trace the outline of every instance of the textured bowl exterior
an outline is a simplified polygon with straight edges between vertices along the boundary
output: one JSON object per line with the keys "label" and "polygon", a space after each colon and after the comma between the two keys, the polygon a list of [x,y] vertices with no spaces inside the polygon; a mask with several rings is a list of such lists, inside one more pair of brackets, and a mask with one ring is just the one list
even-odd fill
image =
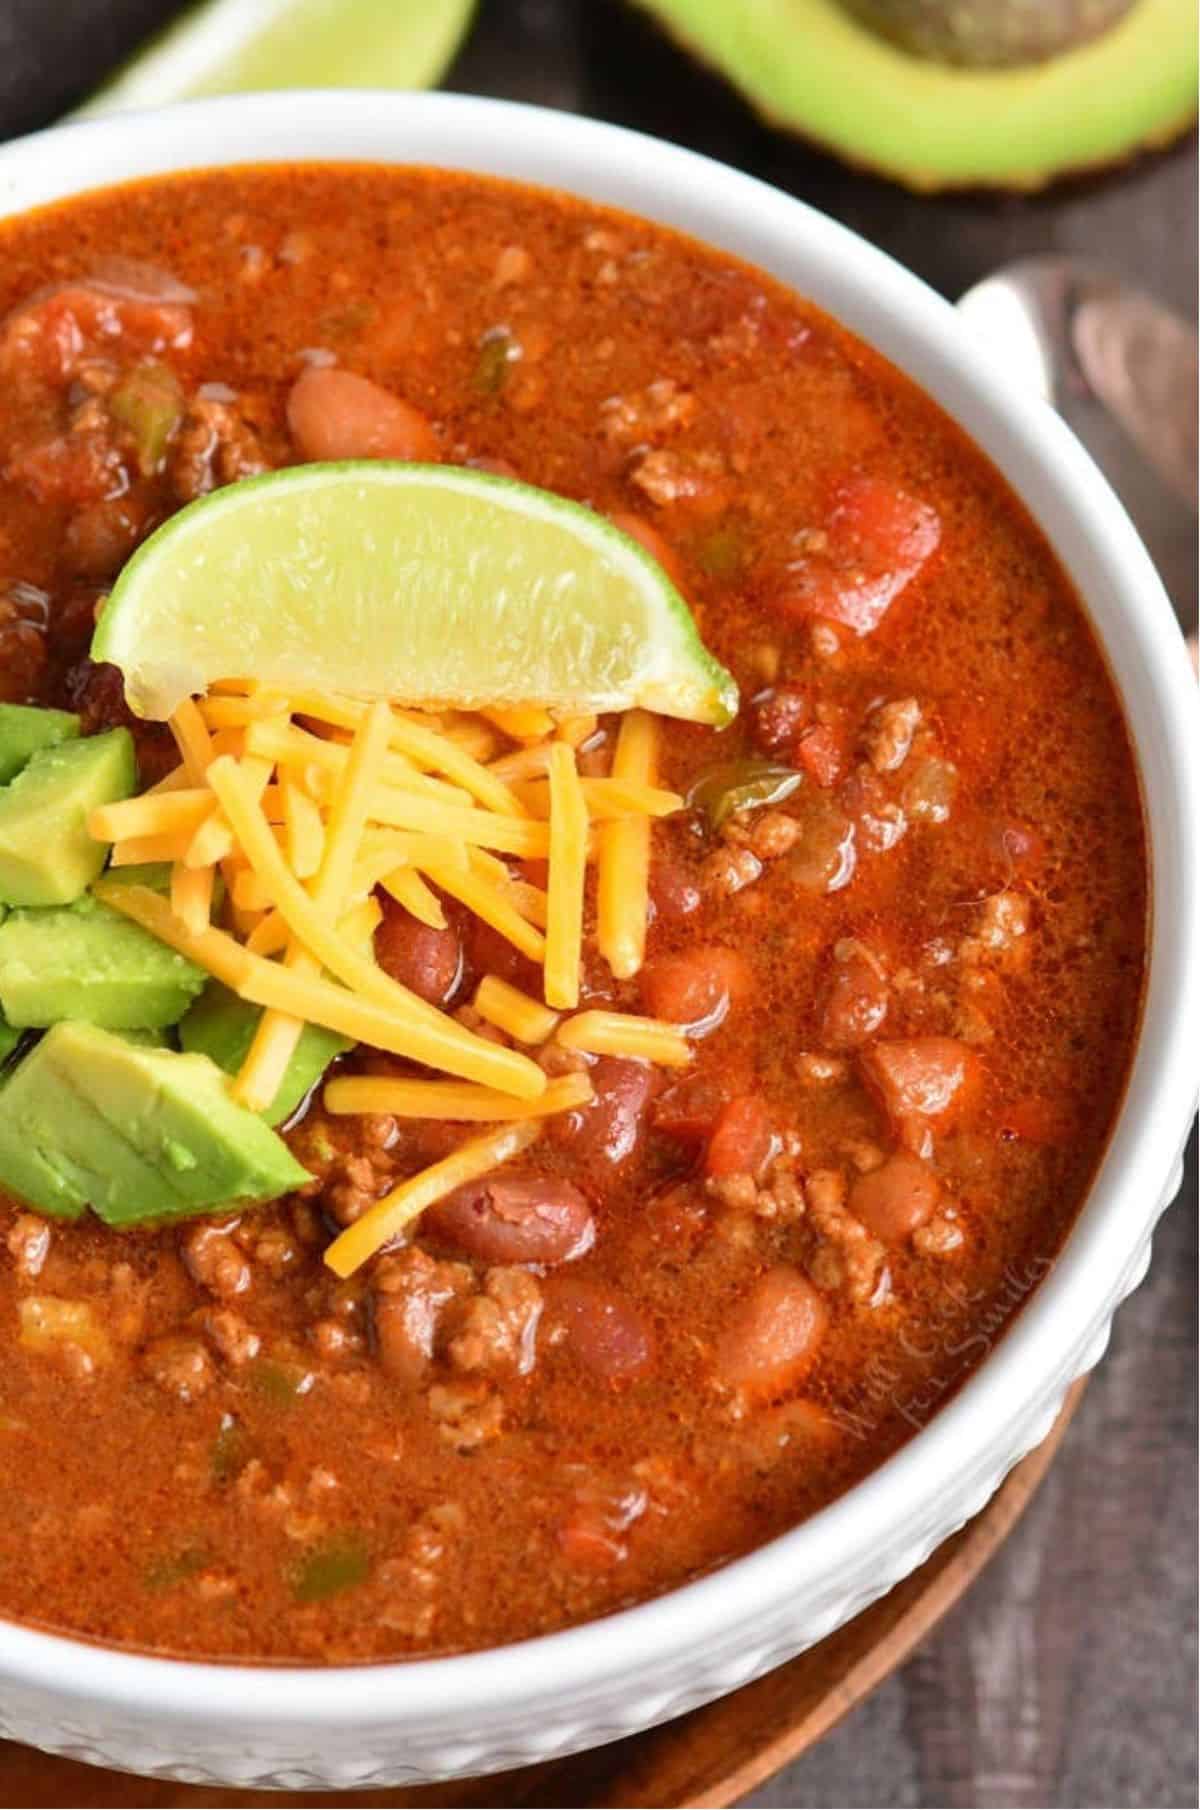
{"label": "textured bowl exterior", "polygon": [[1079,1223],[1032,1298],[947,1406],[893,1458],[838,1502],[759,1551],[661,1599],[589,1625],[487,1654],[366,1668],[260,1670],[186,1663],[110,1651],[0,1622],[0,1734],[93,1763],[192,1782],[325,1791],[428,1781],[520,1766],[618,1738],[672,1717],[743,1684],[823,1638],[897,1583],[984,1504],[1011,1468],[1049,1432],[1070,1383],[1103,1355],[1115,1309],[1146,1272],[1156,1219],[1177,1191],[1195,1091],[1187,1028],[1197,1022],[1197,708],[1178,630],[1154,572],[1117,500],[1060,421],[985,366],[950,307],[882,254],[798,202],[719,165],[639,136],[556,113],[461,97],[355,93],[237,97],[63,128],[0,150],[0,214],[99,186],[168,169],[307,158],[408,162],[485,171],[567,189],[672,224],[763,266],[841,317],[938,398],[994,459],[1040,521],[1076,581],[1118,679],[1139,757],[1152,846],[1153,914],[1150,977],[1137,1059],[1120,1121]]}

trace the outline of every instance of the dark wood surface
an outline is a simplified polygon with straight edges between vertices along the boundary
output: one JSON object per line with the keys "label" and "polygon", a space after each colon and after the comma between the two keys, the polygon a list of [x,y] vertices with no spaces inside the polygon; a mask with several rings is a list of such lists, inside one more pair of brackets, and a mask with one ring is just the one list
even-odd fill
{"label": "dark wood surface", "polygon": [[[1184,1193],[1164,1222],[1149,1279],[1121,1313],[1112,1344],[1037,1501],[979,1582],[918,1651],[824,1740],[745,1800],[750,1804],[788,1806],[1191,1806],[1197,1802],[1196,1689],[1196,1155],[1193,1141]],[[814,203],[871,238],[951,297],[1009,258],[1053,249],[1082,254],[1134,280],[1189,315],[1196,305],[1196,157],[1194,143],[1036,198],[918,198],[841,166],[761,124],[719,82],[694,67],[618,0],[484,0],[474,33],[448,78],[448,86],[568,108],[642,129],[720,157]],[[6,0],[0,7],[0,137],[45,123],[89,89],[150,22],[178,10],[163,0]],[[1175,601],[1194,621],[1195,593]]]}

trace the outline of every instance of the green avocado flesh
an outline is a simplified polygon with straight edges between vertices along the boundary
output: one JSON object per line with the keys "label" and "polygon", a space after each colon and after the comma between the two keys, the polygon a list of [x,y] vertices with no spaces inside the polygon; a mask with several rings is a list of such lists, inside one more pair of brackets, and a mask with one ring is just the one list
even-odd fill
{"label": "green avocado flesh", "polygon": [[81,896],[102,869],[108,850],[88,834],[87,821],[94,808],[131,796],[137,783],[133,741],[127,729],[119,728],[94,737],[69,741],[38,751],[0,793],[0,902],[13,906],[40,907],[68,904]]}
{"label": "green avocado flesh", "polygon": [[[206,1055],[228,1074],[237,1073],[247,1055],[261,1016],[261,1009],[246,1003],[219,982],[211,981],[178,1026],[182,1049]],[[351,1040],[319,1026],[307,1024],[302,1033],[275,1098],[262,1115],[271,1126],[289,1119],[336,1055],[351,1047]]]}
{"label": "green avocado flesh", "polygon": [[[1185,128],[1196,116],[1197,28],[1194,0],[1137,0],[1124,18],[1095,38],[1048,60],[1016,68],[961,68],[917,57],[867,25],[837,0],[637,0],[681,45],[724,75],[769,122],[798,132],[857,164],[870,167],[921,191],[969,187],[1036,189],[1063,173],[1115,163],[1142,148],[1162,144]],[[959,0],[959,14],[984,0]]]}
{"label": "green avocado flesh", "polygon": [[0,784],[6,784],[20,772],[35,753],[78,737],[81,723],[77,716],[64,711],[12,704],[0,704]]}
{"label": "green avocado flesh", "polygon": [[0,1187],[48,1215],[75,1218],[88,1205],[112,1227],[183,1217],[276,1197],[310,1180],[279,1137],[258,1117],[232,1102],[222,1072],[204,1056],[148,1047],[83,1023],[61,1023],[52,1028],[0,1089]]}
{"label": "green avocado flesh", "polygon": [[177,1023],[206,982],[205,972],[125,917],[88,894],[68,907],[14,911],[0,927],[0,1005],[10,1026],[47,1027],[63,1020],[76,1019],[112,1030],[159,1028]]}

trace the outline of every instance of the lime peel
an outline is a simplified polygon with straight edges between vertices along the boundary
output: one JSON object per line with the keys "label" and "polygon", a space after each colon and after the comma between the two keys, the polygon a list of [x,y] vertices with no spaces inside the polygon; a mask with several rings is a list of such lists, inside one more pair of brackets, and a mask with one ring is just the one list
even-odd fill
{"label": "lime peel", "polygon": [[298,466],[234,484],[185,507],[155,532],[128,562],[103,608],[91,655],[121,668],[130,706],[139,716],[162,718],[217,679],[250,678],[287,688],[325,689],[436,708],[534,705],[576,713],[642,709],[721,726],[737,711],[736,683],[703,646],[687,605],[649,553],[593,510],[534,487],[474,469],[379,460]]}

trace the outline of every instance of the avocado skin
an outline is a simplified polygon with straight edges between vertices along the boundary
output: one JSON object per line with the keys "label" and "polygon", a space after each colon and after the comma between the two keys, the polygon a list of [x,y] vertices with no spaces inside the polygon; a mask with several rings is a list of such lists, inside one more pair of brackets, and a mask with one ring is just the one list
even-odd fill
{"label": "avocado skin", "polygon": [[276,1197],[310,1180],[280,1138],[258,1117],[231,1101],[223,1073],[205,1057],[141,1045],[92,1025],[65,1022],[53,1026],[0,1090],[0,1188],[53,1216],[77,1218],[86,1203],[112,1227],[186,1217]]}
{"label": "avocado skin", "polygon": [[67,1019],[81,1020],[113,1030],[156,1029],[177,1023],[206,982],[206,975],[199,967],[88,893],[69,906],[13,911],[0,927],[0,1006],[11,1027],[42,1028]]}
{"label": "avocado skin", "polygon": [[[206,1055],[228,1074],[236,1074],[246,1059],[261,1017],[261,1008],[246,1003],[221,983],[212,979],[179,1023],[179,1038],[182,1049]],[[320,1026],[307,1024],[304,1028],[275,1097],[261,1115],[271,1126],[290,1118],[335,1057],[352,1046],[351,1040]]]}
{"label": "avocado skin", "polygon": [[873,170],[920,193],[989,188],[1029,193],[1065,175],[1116,165],[1143,150],[1164,145],[1188,129],[1196,117],[1197,33],[1194,0],[1136,0],[1129,13],[1099,37],[1038,64],[1019,68],[962,68],[918,58],[866,25],[838,0],[634,0],[685,50],[726,78],[767,123],[798,134],[856,166]]}
{"label": "avocado skin", "polygon": [[69,712],[39,707],[4,703],[0,705],[0,784],[6,784],[20,772],[36,752],[79,737],[80,718]]}
{"label": "avocado skin", "polygon": [[118,728],[97,736],[64,742],[38,751],[0,793],[0,902],[18,907],[46,907],[71,903],[83,894],[104,866],[106,848],[88,834],[87,821],[94,808],[131,796],[137,781],[133,741],[127,729]]}

